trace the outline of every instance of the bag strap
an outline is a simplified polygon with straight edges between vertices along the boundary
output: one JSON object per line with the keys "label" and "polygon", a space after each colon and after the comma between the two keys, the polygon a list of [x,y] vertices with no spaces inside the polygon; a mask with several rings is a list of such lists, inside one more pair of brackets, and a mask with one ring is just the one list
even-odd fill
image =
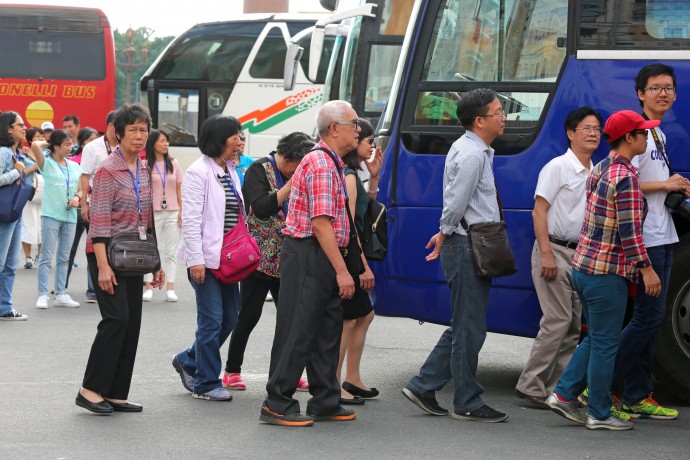
{"label": "bag strap", "polygon": [[[666,164],[668,168],[669,172],[669,177],[674,175],[667,152],[665,144],[659,137],[656,131],[656,128],[650,128],[654,141],[658,151],[662,154],[662,158]],[[642,117],[649,121],[649,118],[645,112],[642,112]]]}
{"label": "bag strap", "polygon": [[[502,203],[496,182],[494,176],[494,183],[496,194],[497,203],[499,208],[499,212],[500,220],[502,221],[504,220],[504,216]],[[464,215],[463,216],[460,223],[464,230],[468,233],[469,226],[466,221]],[[486,166],[487,160],[485,155],[482,171],[483,174],[483,170]]]}
{"label": "bag strap", "polygon": [[345,192],[346,197],[345,202],[345,206],[347,215],[351,230],[350,231],[350,239],[354,235],[359,238],[358,232],[354,223],[354,220],[349,207],[349,195],[348,197],[346,186],[341,168],[333,154],[327,149],[319,147],[312,149],[312,151],[320,150],[325,152],[332,160],[337,168],[338,172],[343,184],[343,188]]}

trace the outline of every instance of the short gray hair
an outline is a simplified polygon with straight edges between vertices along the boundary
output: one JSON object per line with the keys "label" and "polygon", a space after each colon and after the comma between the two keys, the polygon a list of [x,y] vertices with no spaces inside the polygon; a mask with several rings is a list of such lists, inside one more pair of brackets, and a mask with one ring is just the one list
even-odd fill
{"label": "short gray hair", "polygon": [[352,107],[350,103],[342,100],[334,100],[325,103],[318,112],[316,118],[316,125],[319,136],[322,137],[327,133],[331,124],[335,122],[345,121],[344,119],[346,110]]}

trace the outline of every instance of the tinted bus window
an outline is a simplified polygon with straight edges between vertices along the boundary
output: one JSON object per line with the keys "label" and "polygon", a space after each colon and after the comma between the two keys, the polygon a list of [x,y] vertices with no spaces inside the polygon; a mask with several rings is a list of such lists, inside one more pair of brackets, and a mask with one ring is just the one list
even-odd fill
{"label": "tinted bus window", "polygon": [[255,57],[249,70],[250,76],[253,78],[283,79],[285,57],[287,50],[287,46],[284,38],[281,29],[277,27],[273,27],[266,36],[258,52]]}
{"label": "tinted bus window", "polygon": [[580,27],[580,49],[590,49],[615,50],[628,49],[632,50],[647,49],[665,50],[687,49],[690,44],[690,32],[688,28],[690,21],[690,2],[658,0],[653,0],[630,2],[609,2],[598,0],[586,0],[581,2],[580,11],[581,22]]}

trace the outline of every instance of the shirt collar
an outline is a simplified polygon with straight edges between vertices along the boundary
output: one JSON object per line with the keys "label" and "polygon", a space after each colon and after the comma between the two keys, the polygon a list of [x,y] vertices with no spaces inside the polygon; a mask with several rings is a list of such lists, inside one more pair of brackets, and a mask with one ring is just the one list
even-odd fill
{"label": "shirt collar", "polygon": [[[574,169],[577,174],[581,173],[587,170],[577,157],[573,151],[569,147],[566,152],[565,156],[568,160]],[[592,170],[593,164],[590,157],[589,164],[589,170]]]}
{"label": "shirt collar", "polygon": [[468,129],[465,133],[465,136],[469,139],[479,144],[482,149],[487,155],[492,156],[494,153],[494,149],[487,145],[485,143],[477,134],[472,131]]}
{"label": "shirt collar", "polygon": [[324,148],[331,152],[336,159],[341,169],[344,169],[345,167],[344,163],[341,158],[324,140],[320,140],[315,146],[315,148]]}
{"label": "shirt collar", "polygon": [[619,163],[624,165],[638,177],[639,177],[639,172],[637,168],[632,164],[630,160],[616,152],[611,152],[609,156],[611,157],[613,163]]}

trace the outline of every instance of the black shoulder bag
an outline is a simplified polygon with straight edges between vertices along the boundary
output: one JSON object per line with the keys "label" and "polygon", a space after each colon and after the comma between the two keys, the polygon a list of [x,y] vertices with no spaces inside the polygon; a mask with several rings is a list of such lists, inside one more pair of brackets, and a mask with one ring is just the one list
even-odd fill
{"label": "black shoulder bag", "polygon": [[375,199],[369,197],[369,202],[364,217],[364,228],[360,231],[362,248],[364,254],[367,260],[378,261],[384,260],[387,250],[387,221],[386,206]]}
{"label": "black shoulder bag", "polygon": [[[349,198],[346,198],[345,206],[348,218],[350,230],[349,241],[347,247],[340,249],[349,273],[355,278],[364,273],[365,271],[364,265],[361,259],[361,250],[357,232],[349,206]],[[316,148],[313,150],[320,150],[326,152],[328,156],[332,159],[338,171],[340,177],[343,182],[343,188],[346,189],[346,187],[342,170],[336,159],[329,150],[322,148]]]}

